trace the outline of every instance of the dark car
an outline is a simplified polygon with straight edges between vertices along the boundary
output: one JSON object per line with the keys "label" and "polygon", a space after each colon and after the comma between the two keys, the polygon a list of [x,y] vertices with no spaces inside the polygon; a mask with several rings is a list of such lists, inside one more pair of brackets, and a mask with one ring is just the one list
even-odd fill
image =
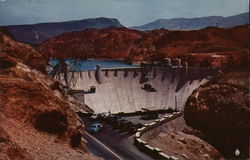
{"label": "dark car", "polygon": [[131,125],[126,129],[130,132],[129,133],[135,134],[133,133],[136,133],[138,128],[135,124],[133,124]]}
{"label": "dark car", "polygon": [[95,121],[103,121],[104,119],[104,114],[100,113],[96,114],[93,114],[90,118],[90,120]]}
{"label": "dark car", "polygon": [[144,125],[141,123],[137,123],[139,124],[136,124],[137,129],[140,128],[142,128]]}
{"label": "dark car", "polygon": [[116,120],[120,118],[119,116],[111,114],[111,116],[110,114],[107,118],[107,122],[113,124],[117,121]]}
{"label": "dark car", "polygon": [[115,120],[112,124],[113,124],[113,128],[116,129],[118,128],[123,121],[125,121],[125,119],[121,118],[119,118]]}
{"label": "dark car", "polygon": [[119,124],[118,128],[121,128],[121,131],[124,131],[129,130],[130,126],[132,126],[132,123],[130,121],[126,120],[123,121]]}

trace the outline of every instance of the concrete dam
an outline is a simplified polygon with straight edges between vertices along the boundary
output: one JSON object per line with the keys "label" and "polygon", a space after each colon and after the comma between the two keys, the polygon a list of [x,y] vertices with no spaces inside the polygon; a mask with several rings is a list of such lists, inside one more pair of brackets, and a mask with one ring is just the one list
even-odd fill
{"label": "concrete dam", "polygon": [[[207,78],[214,72],[209,68],[197,68],[177,67],[154,67],[149,69],[145,68],[128,68],[102,69],[97,66],[97,70],[68,72],[67,75],[67,81],[65,81],[65,77],[62,73],[54,77],[59,80],[73,90],[84,90],[84,93],[75,94],[77,97],[87,105],[94,110],[95,113],[106,112],[110,112],[114,113],[121,112],[130,112],[139,111],[143,108],[165,109],[172,108],[182,110],[188,97],[193,91],[203,83],[207,82]],[[153,92],[144,88],[145,84],[153,88]],[[91,92],[91,87],[95,89]]]}

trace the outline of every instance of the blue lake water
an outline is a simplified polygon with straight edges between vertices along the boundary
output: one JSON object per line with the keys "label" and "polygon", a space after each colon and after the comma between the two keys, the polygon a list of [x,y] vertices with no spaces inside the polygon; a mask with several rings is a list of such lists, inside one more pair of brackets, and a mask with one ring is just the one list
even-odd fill
{"label": "blue lake water", "polygon": [[[95,70],[97,65],[102,66],[100,67],[104,69],[107,68],[128,68],[139,67],[139,65],[135,65],[125,64],[124,61],[118,61],[100,60],[83,60],[77,61],[69,59],[65,61],[67,62],[72,66],[72,70],[76,71],[80,71]],[[51,66],[55,66],[59,61],[55,59],[51,60],[50,61]]]}

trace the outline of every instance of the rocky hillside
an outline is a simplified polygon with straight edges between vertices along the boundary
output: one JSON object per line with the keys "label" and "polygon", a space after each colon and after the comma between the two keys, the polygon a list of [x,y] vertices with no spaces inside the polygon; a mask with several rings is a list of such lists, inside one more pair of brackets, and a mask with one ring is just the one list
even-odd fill
{"label": "rocky hillside", "polygon": [[195,66],[200,65],[213,65],[215,66],[238,65],[246,62],[246,58],[248,54],[249,33],[248,26],[241,26],[228,29],[223,29],[212,27],[194,31],[180,31],[158,30],[146,32],[142,32],[125,28],[109,28],[100,30],[96,29],[66,33],[54,38],[48,40],[41,44],[40,50],[43,55],[49,57],[64,58],[81,57],[79,58],[119,59],[123,59],[131,61],[151,60],[152,59],[158,60],[164,57],[180,57]]}
{"label": "rocky hillside", "polygon": [[250,110],[249,106],[248,85],[249,72],[246,70],[238,70],[236,71],[226,71],[218,75],[211,81],[205,85],[195,90],[191,96],[188,99],[185,106],[184,115],[187,125],[188,125],[201,132],[202,132],[201,137],[217,148],[226,158],[235,159],[238,157],[234,155],[237,148],[240,152],[239,157],[244,158],[249,158],[249,124]]}
{"label": "rocky hillside", "polygon": [[130,28],[144,31],[142,30],[152,30],[164,28],[164,29],[175,30],[195,30],[200,29],[211,26],[216,26],[222,28],[228,28],[236,26],[241,25],[249,24],[249,13],[243,13],[241,14],[228,17],[216,16],[205,17],[193,18],[182,18],[164,19],[160,19],[146,24],[141,26],[132,27]]}
{"label": "rocky hillside", "polygon": [[46,67],[48,64],[47,62],[41,54],[28,44],[17,42],[13,36],[6,30],[2,27],[0,29],[0,51],[8,54],[8,55],[20,60],[25,64],[29,66],[34,69],[36,69],[44,73],[46,72]]}
{"label": "rocky hillside", "polygon": [[33,24],[29,25],[19,25],[5,26],[6,29],[12,33],[17,40],[31,44],[38,44],[52,37],[58,36],[59,35],[65,32],[69,32],[87,29],[90,28],[104,28],[113,26],[116,27],[123,27],[117,19],[109,18],[94,18],[92,19],[88,19],[71,21],[61,22]]}
{"label": "rocky hillside", "polygon": [[[42,57],[38,52],[35,52],[33,48],[27,45],[15,41],[3,32],[1,32],[1,40],[0,45],[1,49],[0,54],[0,135],[0,160],[39,159],[43,160],[46,159],[50,160],[55,159],[97,159],[88,153],[86,147],[86,141],[80,137],[83,133],[83,127],[82,122],[78,117],[75,112],[81,110],[87,112],[91,112],[91,109],[86,106],[72,97],[66,95],[66,94],[59,83],[50,77],[35,69],[36,68],[40,69],[44,61],[38,59]],[[42,63],[37,63],[28,58],[37,56],[36,60]],[[24,65],[28,63],[31,67]]]}
{"label": "rocky hillside", "polygon": [[99,58],[118,59],[122,59],[129,56],[129,54],[139,40],[143,38],[143,33],[138,31],[132,30],[125,28],[109,28],[105,29],[100,29],[102,30],[94,29],[90,29],[82,31],[72,32],[63,34],[57,37],[50,39],[46,41],[41,45],[40,50],[42,54],[48,57],[52,57],[65,58],[71,57],[90,58]]}

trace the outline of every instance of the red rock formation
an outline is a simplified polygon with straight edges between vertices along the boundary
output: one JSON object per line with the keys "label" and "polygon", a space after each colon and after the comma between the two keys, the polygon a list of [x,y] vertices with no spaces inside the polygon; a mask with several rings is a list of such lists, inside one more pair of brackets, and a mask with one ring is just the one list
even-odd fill
{"label": "red rock formation", "polygon": [[87,29],[87,30],[68,33],[63,34],[55,38],[53,38],[47,41],[42,45],[41,50],[44,55],[49,56],[63,58],[73,57],[90,58],[100,58],[117,59],[124,58],[128,57],[131,50],[135,45],[138,40],[142,38],[142,33],[138,31],[131,30],[124,28],[110,28],[101,30],[95,29]]}
{"label": "red rock formation", "polygon": [[[6,143],[0,151],[0,159],[18,159],[21,157],[25,159],[51,159],[59,157],[63,159],[76,159],[93,158],[87,153],[85,143],[81,138],[83,130],[83,126],[81,121],[71,107],[80,108],[90,112],[91,110],[82,104],[71,98],[66,97],[59,89],[51,89],[57,82],[51,78],[34,69],[32,70],[27,66],[17,61],[16,59],[1,53],[0,56],[0,99],[0,140]],[[9,152],[12,150],[17,150],[18,154],[12,153]]]}
{"label": "red rock formation", "polygon": [[23,43],[15,41],[15,40],[11,34],[7,32],[4,28],[0,28],[0,51],[6,53],[11,56],[16,58],[20,60],[25,64],[31,67],[31,68],[36,69],[44,73],[46,73],[46,67],[48,64],[47,62],[41,54],[32,47],[30,45]]}
{"label": "red rock formation", "polygon": [[[181,57],[192,64],[199,65],[203,64],[208,61],[208,65],[220,66],[223,65],[240,64],[245,61],[248,51],[249,33],[248,26],[240,26],[228,29],[223,29],[211,27],[200,30],[190,31],[177,31],[159,30],[144,32],[137,31],[125,28],[109,28],[100,30],[94,29],[67,33],[51,39],[43,43],[40,47],[41,53],[49,57],[66,58],[78,57],[83,58],[115,59],[140,60],[160,59],[164,57]],[[224,59],[218,58],[219,56],[224,57]],[[213,55],[219,55],[217,57]]]}
{"label": "red rock formation", "polygon": [[194,91],[192,95],[188,99],[185,106],[184,115],[187,125],[188,125],[203,132],[205,134],[204,139],[209,142],[213,145],[227,158],[235,159],[238,156],[235,156],[235,150],[239,148],[241,158],[245,158],[249,156],[249,121],[250,113],[248,97],[248,81],[249,73],[245,71],[233,71],[235,72],[222,73],[212,81]]}
{"label": "red rock formation", "polygon": [[[60,157],[60,159],[95,159],[86,151],[85,141],[81,137],[83,130],[82,122],[74,112],[78,110],[84,110],[91,113],[91,109],[86,106],[72,97],[66,96],[60,84],[49,76],[37,70],[45,71],[45,65],[47,64],[43,57],[29,45],[17,42],[2,32],[0,32],[0,104],[0,159],[8,160],[31,159],[56,159]],[[28,67],[26,64],[30,65],[32,67]]]}

